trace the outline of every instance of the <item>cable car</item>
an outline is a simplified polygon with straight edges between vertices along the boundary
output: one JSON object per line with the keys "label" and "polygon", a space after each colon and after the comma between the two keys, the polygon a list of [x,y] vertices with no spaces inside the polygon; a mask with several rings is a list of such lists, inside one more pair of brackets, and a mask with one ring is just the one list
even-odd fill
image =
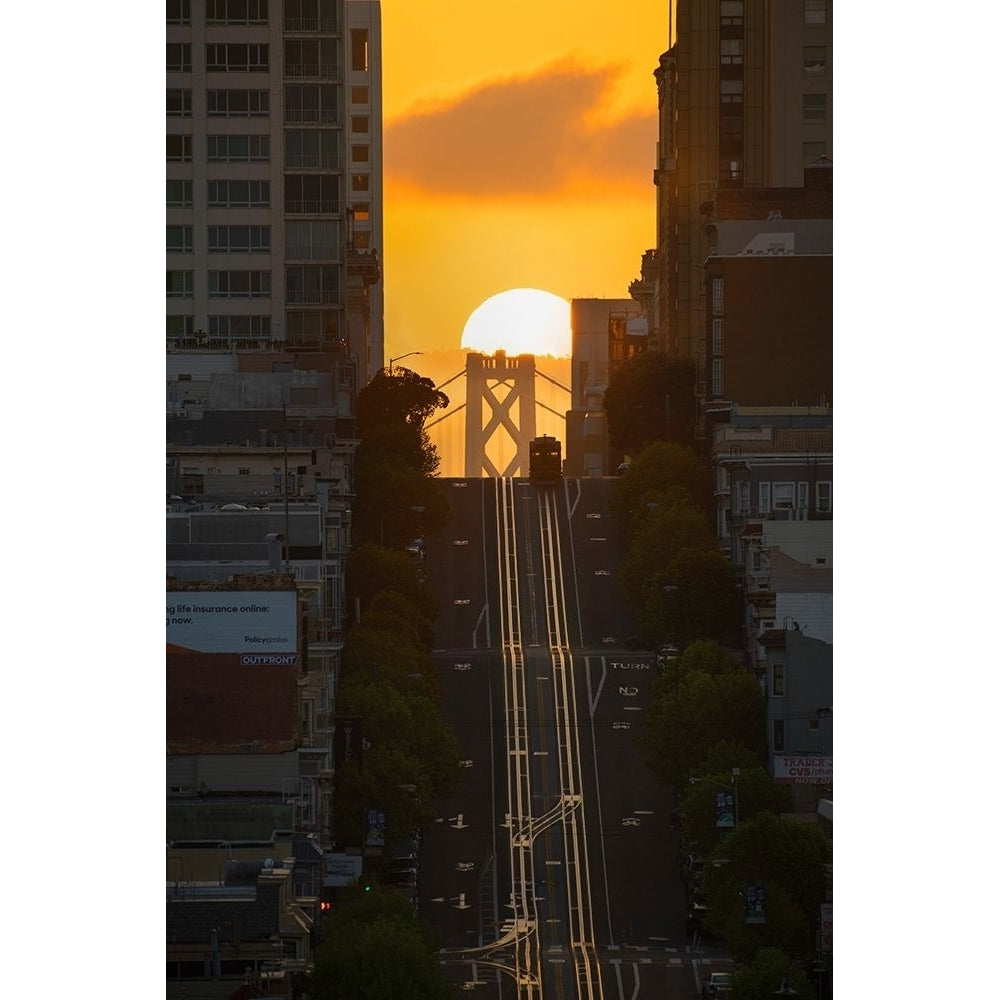
{"label": "cable car", "polygon": [[557,438],[546,435],[532,439],[529,445],[529,478],[532,483],[539,486],[550,485],[556,485],[562,478],[561,444]]}

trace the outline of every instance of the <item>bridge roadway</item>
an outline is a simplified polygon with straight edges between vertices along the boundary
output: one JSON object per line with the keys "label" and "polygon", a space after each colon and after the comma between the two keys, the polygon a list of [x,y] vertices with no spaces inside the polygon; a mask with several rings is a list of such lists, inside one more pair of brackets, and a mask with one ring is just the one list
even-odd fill
{"label": "bridge roadway", "polygon": [[685,905],[679,867],[677,834],[667,820],[674,803],[641,763],[633,741],[650,702],[655,666],[652,654],[628,649],[635,625],[618,587],[619,550],[607,510],[614,479],[568,480],[555,488],[536,488],[523,479],[441,479],[452,508],[452,519],[441,536],[428,542],[425,568],[442,604],[433,655],[442,679],[445,713],[465,753],[462,789],[424,836],[420,881],[420,917],[438,933],[447,976],[468,991],[517,1000],[678,1000],[695,996],[713,961],[710,953],[691,954],[684,932]]}

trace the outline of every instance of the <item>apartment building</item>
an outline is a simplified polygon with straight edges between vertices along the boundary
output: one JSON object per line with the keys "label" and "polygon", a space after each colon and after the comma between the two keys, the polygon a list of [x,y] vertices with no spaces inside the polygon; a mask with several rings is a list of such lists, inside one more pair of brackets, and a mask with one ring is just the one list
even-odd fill
{"label": "apartment building", "polygon": [[565,471],[567,475],[598,476],[615,474],[619,460],[611,455],[603,400],[612,372],[626,360],[645,350],[649,338],[640,305],[635,299],[582,299],[571,299],[572,368],[571,375],[571,407],[566,416]]}
{"label": "apartment building", "polygon": [[677,0],[675,34],[657,69],[659,130],[654,182],[657,188],[657,244],[654,263],[644,260],[641,287],[650,285],[649,271],[655,271],[653,304],[650,314],[651,347],[698,360],[701,396],[707,392],[705,262],[710,250],[710,228],[706,216],[720,190],[760,187],[791,188],[803,186],[803,168],[823,158],[832,162],[833,0]]}
{"label": "apartment building", "polygon": [[383,293],[378,258],[382,248],[381,49],[380,6],[377,0],[166,0],[166,328],[168,349],[329,348],[335,344],[355,361],[365,382],[381,367],[383,352]]}

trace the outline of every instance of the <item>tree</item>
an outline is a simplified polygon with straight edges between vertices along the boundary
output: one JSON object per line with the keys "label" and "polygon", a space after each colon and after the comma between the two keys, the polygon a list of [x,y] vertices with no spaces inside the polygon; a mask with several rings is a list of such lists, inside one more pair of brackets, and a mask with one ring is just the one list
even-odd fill
{"label": "tree", "polygon": [[733,1000],[773,1000],[776,991],[785,983],[790,984],[800,1000],[812,1000],[815,993],[802,967],[779,948],[761,948],[750,964],[738,970],[734,976]]}
{"label": "tree", "polygon": [[[646,558],[640,562],[649,576],[638,615],[641,633],[657,649],[665,642],[683,645],[699,637],[722,639],[733,642],[738,640],[740,605],[736,571],[731,562],[715,548],[685,547],[676,552],[662,568],[657,568]],[[637,538],[634,547],[642,540]]]}
{"label": "tree", "polygon": [[612,372],[604,397],[604,408],[608,421],[609,438],[612,445],[630,451],[638,451],[652,441],[672,441],[688,447],[694,446],[696,417],[695,385],[696,373],[694,361],[687,359],[671,359],[659,352],[646,351],[626,360]]}
{"label": "tree", "polygon": [[[764,812],[779,813],[792,811],[795,802],[788,786],[777,785],[755,755],[743,747],[728,742],[718,744],[708,756],[712,763],[707,763],[702,772],[679,795],[679,810],[683,818],[682,836],[689,849],[698,856],[706,856],[726,837],[731,836],[731,830],[716,827],[716,794],[726,788],[731,788],[738,797],[738,824],[744,823]],[[721,757],[735,762],[721,767],[716,763]],[[740,773],[734,783],[732,769],[738,766]],[[729,753],[719,753],[719,748],[723,748]]]}
{"label": "tree", "polygon": [[411,905],[402,894],[388,889],[376,888],[370,893],[349,890],[338,896],[337,907],[325,923],[309,995],[317,1000],[449,1000],[455,994],[444,978],[433,938],[419,923]]}
{"label": "tree", "polygon": [[[709,910],[708,927],[724,937],[731,954],[741,962],[750,962],[760,947],[777,946],[795,959],[806,960],[814,953],[821,904],[825,899],[827,887],[827,867],[833,855],[829,837],[814,825],[807,825],[764,812],[737,827],[713,852],[705,866],[703,885]],[[747,886],[763,886],[763,923],[747,922]]]}
{"label": "tree", "polygon": [[626,596],[634,607],[641,609],[672,580],[670,565],[685,547],[701,548],[715,552],[715,539],[702,512],[688,501],[682,501],[667,507],[656,507],[648,512],[635,532],[620,570],[621,585]]}
{"label": "tree", "polygon": [[363,543],[353,549],[348,559],[346,573],[346,589],[349,600],[359,600],[362,621],[376,596],[384,591],[392,591],[401,595],[416,607],[421,615],[432,622],[437,619],[437,600],[432,590],[422,577],[414,561],[407,553],[387,550],[370,543]]}
{"label": "tree", "polygon": [[[391,376],[383,368],[358,395],[356,412],[358,432],[361,441],[355,453],[354,469],[355,507],[355,531],[362,537],[377,543],[399,546],[421,533],[438,531],[448,519],[449,509],[446,497],[431,480],[439,465],[439,458],[424,429],[427,418],[437,410],[448,406],[448,397],[434,387],[433,382],[406,368],[397,368]],[[423,508],[417,517],[413,507]]]}
{"label": "tree", "polygon": [[338,691],[338,711],[345,715],[361,717],[366,748],[359,763],[352,760],[339,769],[335,789],[335,811],[338,842],[345,845],[357,842],[365,809],[378,808],[386,814],[387,839],[397,839],[434,819],[432,802],[451,797],[457,789],[460,775],[460,752],[452,730],[444,722],[438,701],[415,684],[414,689],[381,677],[355,673],[343,680]]}
{"label": "tree", "polygon": [[399,632],[410,638],[426,653],[432,649],[434,634],[434,623],[423,614],[418,606],[396,591],[383,591],[376,594],[370,603],[366,621],[367,626]]}
{"label": "tree", "polygon": [[693,504],[707,515],[714,513],[711,478],[698,461],[693,451],[672,442],[655,442],[642,450],[618,481],[609,505],[613,520],[623,539],[630,541],[635,533],[640,530],[646,517],[658,507],[667,508],[684,499]]}
{"label": "tree", "polygon": [[715,675],[698,670],[687,672],[666,670],[654,681],[654,702],[639,736],[639,744],[651,769],[664,784],[678,788],[685,786],[689,777],[697,773],[713,747],[723,738],[744,747],[766,762],[765,709],[763,694],[758,683],[749,673],[737,668],[730,672]]}

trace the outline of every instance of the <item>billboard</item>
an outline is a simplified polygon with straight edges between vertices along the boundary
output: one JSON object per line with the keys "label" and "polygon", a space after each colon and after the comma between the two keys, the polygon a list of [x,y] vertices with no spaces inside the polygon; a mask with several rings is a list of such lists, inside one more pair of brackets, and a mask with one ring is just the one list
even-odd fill
{"label": "billboard", "polygon": [[775,754],[773,758],[773,775],[775,784],[796,784],[831,785],[833,781],[832,766],[832,756],[823,756],[815,755],[799,756]]}
{"label": "billboard", "polygon": [[297,594],[292,590],[244,591],[166,591],[167,652],[172,653],[212,653],[245,654],[250,662],[257,653],[264,664],[270,656],[297,654]]}

